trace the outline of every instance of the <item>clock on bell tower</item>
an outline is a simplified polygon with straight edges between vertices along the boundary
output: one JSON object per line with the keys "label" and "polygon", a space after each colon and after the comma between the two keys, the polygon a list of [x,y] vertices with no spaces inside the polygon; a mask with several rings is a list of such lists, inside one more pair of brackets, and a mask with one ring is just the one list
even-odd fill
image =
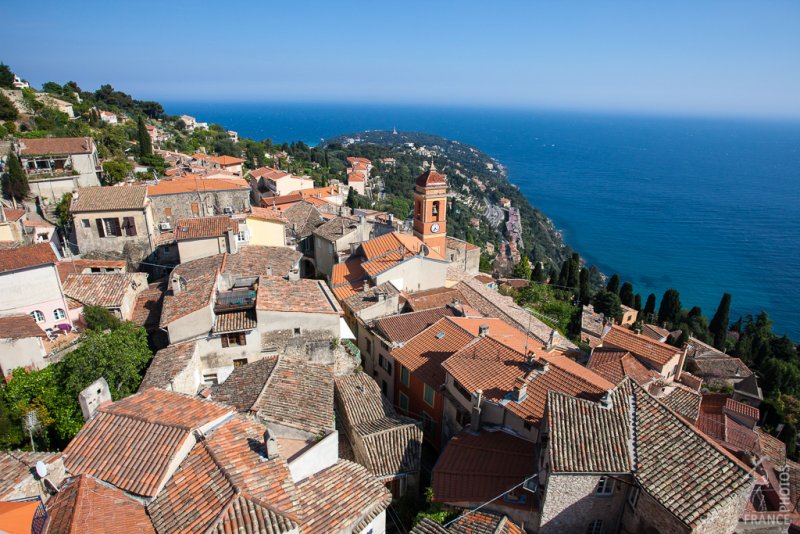
{"label": "clock on bell tower", "polygon": [[446,252],[446,221],[447,199],[447,185],[446,176],[437,172],[432,161],[430,169],[422,174],[416,179],[414,193],[414,206],[413,229],[414,235],[421,240],[433,251],[444,257]]}

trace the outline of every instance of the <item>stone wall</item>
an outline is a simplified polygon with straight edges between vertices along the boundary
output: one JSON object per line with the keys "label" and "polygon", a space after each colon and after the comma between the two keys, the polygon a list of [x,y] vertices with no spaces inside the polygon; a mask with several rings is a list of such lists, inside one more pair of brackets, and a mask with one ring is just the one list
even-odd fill
{"label": "stone wall", "polygon": [[645,534],[656,534],[662,532],[690,532],[689,528],[653,498],[643,490],[640,490],[635,509],[628,503],[623,504],[624,510],[622,521],[622,528],[631,532],[641,532]]}
{"label": "stone wall", "polygon": [[[568,532],[585,532],[593,520],[602,520],[605,532],[616,532],[618,524],[629,486],[617,480],[610,496],[597,496],[595,492],[600,479],[600,475],[580,475],[551,473],[547,481],[541,514],[540,530],[541,534]],[[617,476],[616,478],[630,480],[630,476]]]}
{"label": "stone wall", "polygon": [[[225,207],[231,207],[236,212],[247,212],[250,208],[250,189],[240,190],[212,192],[192,192],[164,195],[157,195],[149,196],[153,207],[153,214],[156,224],[163,222],[170,222],[173,226],[178,219],[205,216],[221,215]],[[193,203],[197,205],[197,213],[193,212],[192,207]],[[167,215],[167,209],[171,210],[171,215]]]}

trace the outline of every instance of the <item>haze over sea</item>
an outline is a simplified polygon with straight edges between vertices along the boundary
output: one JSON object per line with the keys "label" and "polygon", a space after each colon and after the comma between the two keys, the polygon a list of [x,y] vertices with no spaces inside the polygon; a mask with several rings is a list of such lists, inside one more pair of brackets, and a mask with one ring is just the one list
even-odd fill
{"label": "haze over sea", "polygon": [[192,115],[203,121],[220,123],[244,136],[278,142],[300,140],[313,145],[323,138],[370,129],[424,131],[474,145],[508,166],[510,181],[520,187],[532,204],[545,212],[562,232],[567,243],[607,274],[619,272],[623,280],[631,281],[644,300],[651,291],[659,298],[668,287],[679,289],[684,307],[699,305],[710,320],[724,291],[733,294],[732,317],[766,310],[775,322],[775,331],[800,341],[800,122],[776,122],[732,119],[678,118],[466,108],[462,109],[379,105],[165,102],[167,113]]}

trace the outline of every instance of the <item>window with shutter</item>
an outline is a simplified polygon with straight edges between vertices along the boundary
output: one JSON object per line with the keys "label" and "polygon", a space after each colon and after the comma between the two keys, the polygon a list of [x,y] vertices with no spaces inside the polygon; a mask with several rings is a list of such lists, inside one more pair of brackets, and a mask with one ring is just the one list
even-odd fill
{"label": "window with shutter", "polygon": [[103,220],[101,219],[96,219],[96,223],[98,234],[100,238],[106,237],[105,229],[104,227]]}
{"label": "window with shutter", "polygon": [[136,236],[137,232],[134,217],[124,217],[123,224],[124,232],[126,236]]}

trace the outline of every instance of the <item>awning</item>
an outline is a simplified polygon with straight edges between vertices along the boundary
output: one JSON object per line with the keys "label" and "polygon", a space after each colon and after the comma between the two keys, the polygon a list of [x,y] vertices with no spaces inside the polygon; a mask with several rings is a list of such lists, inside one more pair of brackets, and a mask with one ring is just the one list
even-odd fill
{"label": "awning", "polygon": [[340,339],[346,339],[355,340],[356,337],[351,330],[347,324],[344,318],[340,318]]}

